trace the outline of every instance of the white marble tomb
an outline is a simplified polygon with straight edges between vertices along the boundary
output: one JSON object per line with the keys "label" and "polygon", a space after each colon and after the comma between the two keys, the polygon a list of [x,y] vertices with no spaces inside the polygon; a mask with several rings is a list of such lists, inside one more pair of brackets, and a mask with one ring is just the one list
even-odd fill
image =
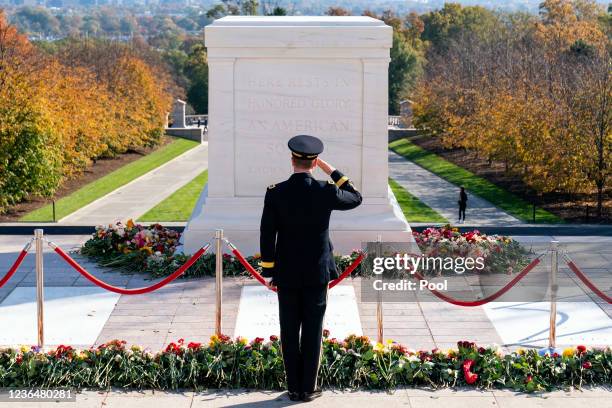
{"label": "white marble tomb", "polygon": [[[286,179],[291,175],[290,154],[287,148],[288,139],[297,134],[310,134],[321,138],[326,146],[322,156],[351,178],[364,197],[363,205],[354,211],[333,213],[331,222],[332,238],[336,252],[345,253],[361,246],[361,241],[374,241],[380,233],[385,241],[411,241],[411,231],[388,186],[387,130],[388,116],[388,76],[389,50],[392,44],[392,28],[371,17],[246,17],[230,16],[217,20],[205,29],[209,69],[209,180],[184,233],[184,251],[189,254],[209,240],[216,228],[223,228],[226,236],[248,255],[259,251],[259,225],[266,187]],[[317,170],[316,177],[323,179],[328,177]]]}

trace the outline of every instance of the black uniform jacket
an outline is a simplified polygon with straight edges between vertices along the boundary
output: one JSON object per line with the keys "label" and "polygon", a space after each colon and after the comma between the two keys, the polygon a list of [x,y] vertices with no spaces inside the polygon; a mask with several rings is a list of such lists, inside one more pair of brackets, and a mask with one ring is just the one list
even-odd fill
{"label": "black uniform jacket", "polygon": [[275,286],[296,288],[325,284],[338,277],[333,252],[333,247],[329,237],[329,224],[331,212],[335,210],[349,210],[361,205],[362,197],[345,175],[337,170],[330,175],[334,182],[317,180],[309,173],[295,173],[286,181],[269,187],[266,193],[260,231],[261,266],[263,267],[263,276],[272,278]]}

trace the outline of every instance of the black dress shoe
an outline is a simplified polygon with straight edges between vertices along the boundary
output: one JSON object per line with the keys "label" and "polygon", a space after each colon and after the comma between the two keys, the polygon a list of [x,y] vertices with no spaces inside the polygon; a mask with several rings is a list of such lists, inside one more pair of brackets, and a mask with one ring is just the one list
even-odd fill
{"label": "black dress shoe", "polygon": [[318,389],[311,392],[305,392],[301,394],[302,396],[302,401],[309,402],[321,396],[322,394],[322,390],[320,389]]}
{"label": "black dress shoe", "polygon": [[303,398],[301,398],[301,394],[297,392],[288,392],[289,399],[292,401],[299,401]]}

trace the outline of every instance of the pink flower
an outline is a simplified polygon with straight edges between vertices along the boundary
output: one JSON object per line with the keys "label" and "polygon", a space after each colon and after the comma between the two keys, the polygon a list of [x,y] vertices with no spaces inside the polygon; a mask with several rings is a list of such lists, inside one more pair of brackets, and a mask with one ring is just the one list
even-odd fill
{"label": "pink flower", "polygon": [[474,363],[474,361],[470,359],[466,359],[463,363],[462,367],[466,383],[470,385],[475,383],[476,382],[478,378],[478,374],[471,372],[471,368],[473,367]]}

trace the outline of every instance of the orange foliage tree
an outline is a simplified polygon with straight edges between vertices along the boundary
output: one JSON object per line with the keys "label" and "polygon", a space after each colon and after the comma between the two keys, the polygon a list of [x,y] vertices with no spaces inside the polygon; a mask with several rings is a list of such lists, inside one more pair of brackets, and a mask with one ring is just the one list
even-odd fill
{"label": "orange foliage tree", "polygon": [[547,0],[542,3],[540,17],[499,16],[497,23],[487,35],[465,32],[441,50],[431,50],[425,76],[419,85],[415,95],[414,113],[416,126],[433,134],[440,135],[445,145],[472,149],[489,159],[504,161],[507,171],[519,174],[528,185],[538,192],[559,191],[573,193],[597,192],[598,214],[602,215],[602,206],[612,169],[612,110],[611,45],[604,11],[589,0]]}
{"label": "orange foliage tree", "polygon": [[63,181],[78,174],[97,158],[113,156],[128,150],[158,144],[161,138],[166,114],[170,106],[168,75],[158,66],[150,65],[143,54],[124,44],[93,42],[69,42],[60,46],[58,52],[52,55],[41,52],[7,23],[4,14],[0,13],[0,212],[28,197],[52,195]]}

